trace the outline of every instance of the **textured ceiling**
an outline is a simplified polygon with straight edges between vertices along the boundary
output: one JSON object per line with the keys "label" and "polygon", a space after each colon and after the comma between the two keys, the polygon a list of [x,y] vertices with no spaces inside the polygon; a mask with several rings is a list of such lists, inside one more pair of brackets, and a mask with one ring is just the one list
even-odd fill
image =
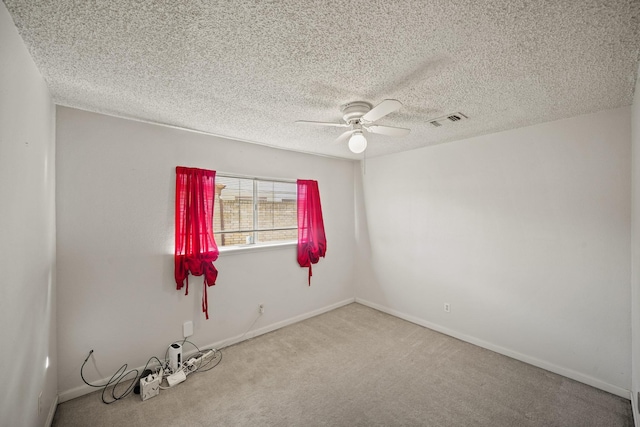
{"label": "textured ceiling", "polygon": [[[294,120],[341,121],[340,105],[361,99],[374,105],[386,98],[398,99],[405,105],[378,123],[410,128],[412,134],[402,138],[368,134],[367,156],[375,156],[631,104],[640,45],[640,6],[638,1],[609,0],[520,1],[439,0],[227,1],[101,1],[67,0],[49,1],[3,0],[58,104],[99,112],[182,127],[276,147],[354,159],[363,157],[332,141],[345,129],[295,125]],[[430,119],[460,111],[470,119],[436,128],[429,124]]]}

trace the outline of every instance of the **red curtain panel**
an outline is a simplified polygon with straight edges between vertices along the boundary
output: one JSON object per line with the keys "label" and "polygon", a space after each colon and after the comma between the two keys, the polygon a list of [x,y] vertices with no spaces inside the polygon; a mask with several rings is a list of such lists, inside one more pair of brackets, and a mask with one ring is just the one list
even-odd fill
{"label": "red curtain panel", "polygon": [[176,171],[175,239],[175,278],[178,290],[185,286],[185,295],[188,295],[188,275],[204,276],[204,281],[202,301],[202,309],[209,320],[208,308],[207,287],[215,285],[218,272],[212,263],[218,258],[219,252],[213,236],[213,220],[215,189],[215,171],[177,166]]}
{"label": "red curtain panel", "polygon": [[308,280],[310,285],[312,273],[312,265],[318,262],[320,257],[324,257],[326,252],[326,240],[318,185],[317,181],[311,180],[297,180],[297,205],[298,237],[297,256],[298,262],[301,267],[308,267],[309,271]]}

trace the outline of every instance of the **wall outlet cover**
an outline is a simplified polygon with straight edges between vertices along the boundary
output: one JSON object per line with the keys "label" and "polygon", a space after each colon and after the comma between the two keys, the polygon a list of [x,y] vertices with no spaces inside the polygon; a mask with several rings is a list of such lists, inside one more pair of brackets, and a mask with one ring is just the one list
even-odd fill
{"label": "wall outlet cover", "polygon": [[183,323],[183,334],[184,338],[187,338],[193,335],[193,323],[192,321],[188,321]]}

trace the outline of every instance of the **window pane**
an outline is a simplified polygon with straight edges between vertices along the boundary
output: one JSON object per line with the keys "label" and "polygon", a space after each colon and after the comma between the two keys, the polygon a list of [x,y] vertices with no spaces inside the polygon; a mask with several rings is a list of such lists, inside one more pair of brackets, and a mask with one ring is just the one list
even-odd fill
{"label": "window pane", "polygon": [[222,175],[216,175],[216,198],[214,206],[214,237],[218,246],[228,246],[270,242],[289,241],[297,239],[297,186],[295,182],[277,182],[265,180],[229,177]]}
{"label": "window pane", "polygon": [[223,233],[225,234],[218,233],[214,233],[214,237],[217,244],[219,246],[241,245],[250,244],[253,233],[251,232],[244,232],[240,233]]}
{"label": "window pane", "polygon": [[[214,230],[219,231],[228,231],[253,230],[253,180],[249,179],[233,178],[221,176],[216,176],[216,188],[218,195],[215,201],[214,208]],[[219,246],[224,246],[240,244],[246,244],[246,237],[252,237],[251,231],[246,233],[227,233],[223,234],[215,233],[214,236]]]}
{"label": "window pane", "polygon": [[258,242],[271,242],[293,240],[297,240],[297,229],[292,229],[290,230],[264,231],[258,232]]}
{"label": "window pane", "polygon": [[[258,181],[258,201],[257,205],[258,219],[257,229],[268,229],[288,227],[297,227],[297,188],[295,183],[287,183],[267,181]],[[273,241],[271,237],[269,240],[265,240],[259,239],[259,241]]]}

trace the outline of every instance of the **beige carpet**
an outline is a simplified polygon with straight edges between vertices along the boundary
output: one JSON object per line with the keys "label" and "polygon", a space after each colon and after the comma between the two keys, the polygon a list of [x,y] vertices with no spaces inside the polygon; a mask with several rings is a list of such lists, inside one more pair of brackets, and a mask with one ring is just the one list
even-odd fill
{"label": "beige carpet", "polygon": [[225,349],[221,365],[208,372],[190,375],[187,381],[145,402],[134,394],[112,405],[103,405],[98,392],[59,405],[54,420],[54,426],[411,426],[633,426],[630,401],[580,383],[410,323],[358,304],[352,304]]}

